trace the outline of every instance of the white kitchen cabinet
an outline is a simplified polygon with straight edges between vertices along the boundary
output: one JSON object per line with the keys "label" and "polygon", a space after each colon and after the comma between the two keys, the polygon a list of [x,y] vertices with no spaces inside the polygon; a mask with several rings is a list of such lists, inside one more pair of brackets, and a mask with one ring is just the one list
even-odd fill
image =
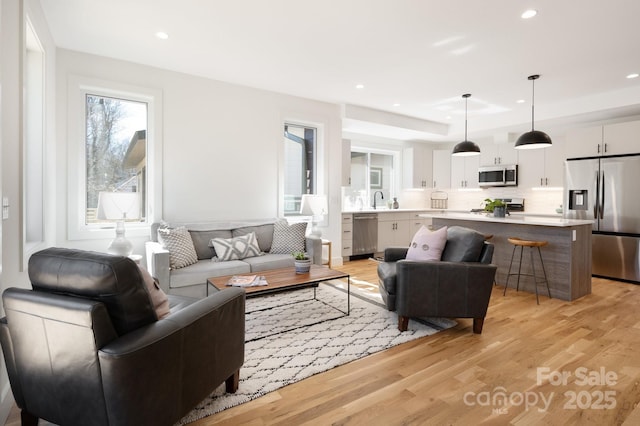
{"label": "white kitchen cabinet", "polygon": [[558,139],[553,141],[552,146],[544,149],[544,165],[543,186],[552,187],[563,187],[564,183],[564,161],[566,158],[566,145],[564,141]]}
{"label": "white kitchen cabinet", "polygon": [[352,255],[353,233],[353,215],[348,213],[342,213],[342,257],[348,257]]}
{"label": "white kitchen cabinet", "polygon": [[400,246],[407,247],[409,244],[413,235],[411,232],[411,224],[412,214],[408,212],[392,212],[388,213],[378,213],[378,237],[377,252],[383,252],[386,247]]}
{"label": "white kitchen cabinet", "polygon": [[604,147],[603,146],[604,154],[602,155],[611,155],[639,153],[640,151],[640,121],[633,121],[607,125],[605,125],[603,131]]}
{"label": "white kitchen cabinet", "polygon": [[451,156],[451,188],[478,188],[478,172],[480,161],[479,156]]}
{"label": "white kitchen cabinet", "polygon": [[640,152],[640,121],[626,122],[606,125],[572,129],[567,132],[567,154],[571,158],[609,155],[628,154]]}
{"label": "white kitchen cabinet", "polygon": [[406,188],[425,188],[430,187],[432,180],[432,149],[424,144],[420,143],[415,143],[410,147],[403,149],[403,186]]}
{"label": "white kitchen cabinet", "polygon": [[518,163],[518,151],[514,148],[514,144],[510,143],[485,143],[480,146],[481,151],[480,156],[480,165],[484,166],[499,165],[510,165]]}
{"label": "white kitchen cabinet", "polygon": [[341,186],[351,186],[351,141],[347,139],[342,139],[342,167]]}
{"label": "white kitchen cabinet", "polygon": [[433,180],[432,187],[439,189],[446,189],[451,187],[451,151],[447,149],[448,150],[433,150],[432,157],[432,166]]}
{"label": "white kitchen cabinet", "polygon": [[593,127],[587,127],[570,129],[567,133],[567,152],[570,158],[581,157],[596,156],[601,155],[603,140],[603,126],[595,126]]}
{"label": "white kitchen cabinet", "polygon": [[423,226],[431,230],[432,222],[432,218],[426,218],[420,217],[421,214],[425,214],[429,212],[423,211],[412,213],[412,217],[409,221],[410,233],[410,239],[412,239],[416,232]]}
{"label": "white kitchen cabinet", "polygon": [[546,148],[522,150],[519,154],[518,177],[518,186],[526,188],[541,187],[563,187],[564,172],[565,146],[564,141],[552,138],[552,145]]}

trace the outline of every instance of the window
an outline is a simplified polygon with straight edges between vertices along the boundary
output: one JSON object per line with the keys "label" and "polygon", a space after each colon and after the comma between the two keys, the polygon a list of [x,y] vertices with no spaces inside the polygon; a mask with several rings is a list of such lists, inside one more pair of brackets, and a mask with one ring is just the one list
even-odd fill
{"label": "window", "polygon": [[348,195],[348,202],[355,208],[365,208],[373,204],[374,195],[378,192],[380,193],[376,200],[377,206],[385,205],[392,200],[393,195],[396,190],[396,170],[393,168],[396,163],[397,154],[394,152],[375,151],[364,148],[354,148],[351,153],[351,184],[350,191],[345,195]]}
{"label": "window", "polygon": [[161,91],[72,76],[69,87],[69,164],[78,164],[69,168],[69,228],[69,239],[109,238],[113,236],[113,223],[123,218],[127,221],[127,236],[139,236],[148,235],[149,225],[161,218],[161,158],[162,150],[160,126],[162,105]]}
{"label": "window", "polygon": [[[86,181],[85,180],[86,201],[85,224],[97,223],[117,219],[111,214],[123,217],[128,221],[144,222],[146,217],[146,154],[147,110],[148,104],[144,102],[107,97],[88,93],[85,97],[86,124],[85,147]],[[111,197],[113,212],[105,213],[99,202],[104,201],[106,193],[132,193],[137,195],[137,201],[133,210],[129,206],[131,198]],[[125,200],[124,204],[116,202],[115,200]]]}
{"label": "window", "polygon": [[284,215],[297,215],[300,211],[301,198],[303,194],[316,194],[317,185],[316,144],[317,132],[316,128],[292,124],[285,124],[284,129]]}
{"label": "window", "polygon": [[25,250],[25,254],[38,248],[44,240],[44,155],[45,146],[44,125],[44,108],[45,98],[44,91],[45,69],[45,59],[44,50],[29,19],[26,24],[26,48],[24,64],[24,123],[23,162],[23,180],[24,226],[23,242]]}

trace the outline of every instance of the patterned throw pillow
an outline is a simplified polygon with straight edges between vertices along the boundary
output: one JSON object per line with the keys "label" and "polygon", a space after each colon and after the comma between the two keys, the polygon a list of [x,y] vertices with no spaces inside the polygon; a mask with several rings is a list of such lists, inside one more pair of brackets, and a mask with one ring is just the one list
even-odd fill
{"label": "patterned throw pillow", "polygon": [[158,228],[158,241],[169,251],[170,257],[170,269],[178,269],[197,263],[198,259],[191,236],[187,229],[184,227],[179,227],[175,228]]}
{"label": "patterned throw pillow", "polygon": [[447,227],[443,227],[433,232],[429,231],[426,227],[422,226],[416,233],[413,238],[407,253],[406,260],[423,261],[433,260],[437,261],[441,260],[442,253],[447,241]]}
{"label": "patterned throw pillow", "polygon": [[278,221],[274,225],[274,231],[273,240],[270,253],[279,254],[291,254],[294,252],[305,252],[306,232],[307,222],[296,223],[289,225],[286,219]]}
{"label": "patterned throw pillow", "polygon": [[246,235],[229,239],[219,238],[211,239],[209,245],[213,247],[217,256],[211,259],[215,261],[219,261],[240,260],[249,257],[254,257],[263,254],[259,247],[255,233],[252,232]]}

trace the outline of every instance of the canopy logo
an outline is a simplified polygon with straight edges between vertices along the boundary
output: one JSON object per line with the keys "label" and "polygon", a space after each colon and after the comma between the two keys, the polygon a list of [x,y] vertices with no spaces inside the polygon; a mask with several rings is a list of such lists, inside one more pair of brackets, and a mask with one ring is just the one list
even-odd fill
{"label": "canopy logo", "polygon": [[[536,373],[536,386],[542,386],[548,384],[555,387],[562,386],[566,387],[573,386],[580,388],[584,387],[588,389],[570,389],[560,394],[566,398],[563,407],[565,409],[594,409],[599,410],[615,408],[617,404],[616,397],[616,391],[605,387],[614,386],[618,383],[618,375],[612,371],[608,371],[603,367],[597,370],[591,370],[585,367],[579,367],[572,371],[553,371],[548,367],[538,367]],[[494,414],[507,414],[509,408],[524,406],[525,410],[536,409],[540,412],[547,412],[556,395],[556,392],[529,391],[521,392],[508,392],[505,387],[497,386],[492,391],[472,392],[465,392],[463,399],[465,404],[469,406],[480,406],[491,407]]]}

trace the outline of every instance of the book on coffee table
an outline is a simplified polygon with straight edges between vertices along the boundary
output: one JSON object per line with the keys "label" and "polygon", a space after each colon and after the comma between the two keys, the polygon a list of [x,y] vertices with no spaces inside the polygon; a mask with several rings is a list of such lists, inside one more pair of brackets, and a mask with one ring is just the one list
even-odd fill
{"label": "book on coffee table", "polygon": [[232,276],[227,283],[227,286],[246,287],[261,286],[265,286],[269,284],[264,276],[252,275],[239,275],[237,276]]}

